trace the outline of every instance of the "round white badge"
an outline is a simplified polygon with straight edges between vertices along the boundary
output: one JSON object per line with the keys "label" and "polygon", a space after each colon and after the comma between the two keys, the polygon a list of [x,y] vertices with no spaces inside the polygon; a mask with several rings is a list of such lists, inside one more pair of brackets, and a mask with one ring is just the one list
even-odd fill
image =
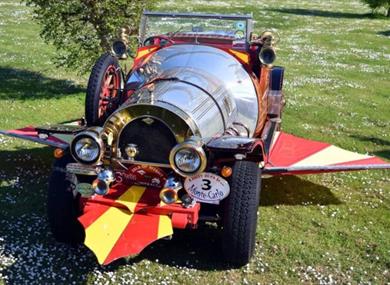
{"label": "round white badge", "polygon": [[212,173],[205,172],[195,176],[186,178],[184,183],[184,187],[187,192],[191,197],[197,201],[206,203],[217,204],[222,200],[228,196],[230,192],[230,187],[227,181],[221,177]]}

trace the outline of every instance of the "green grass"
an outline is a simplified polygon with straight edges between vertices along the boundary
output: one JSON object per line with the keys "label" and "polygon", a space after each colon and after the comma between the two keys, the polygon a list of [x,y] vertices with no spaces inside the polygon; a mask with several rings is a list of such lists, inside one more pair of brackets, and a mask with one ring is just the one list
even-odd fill
{"label": "green grass", "polygon": [[[55,243],[49,232],[45,216],[46,182],[51,166],[51,148],[0,136],[0,283],[21,284],[25,283],[100,284],[255,284],[338,283],[385,284],[390,282],[390,181],[389,171],[357,172],[352,173],[264,179],[262,191],[256,253],[252,263],[241,269],[229,269],[220,260],[218,231],[211,229],[176,233],[172,241],[158,241],[133,260],[121,260],[107,267],[100,267],[91,253],[84,248],[71,249]],[[286,66],[286,80],[285,89],[287,104],[283,118],[283,130],[307,138],[323,140],[353,151],[373,154],[390,161],[390,23],[387,18],[368,16],[369,10],[357,0],[303,1],[283,0],[271,2],[249,0],[221,1],[162,1],[159,10],[202,11],[224,13],[254,13],[256,31],[272,29],[280,35],[277,64]],[[15,1],[0,0],[0,129],[16,128],[30,124],[57,123],[82,116],[84,95],[87,78],[55,67],[50,60],[56,49],[43,43],[39,36],[39,26],[32,22],[30,10]]]}

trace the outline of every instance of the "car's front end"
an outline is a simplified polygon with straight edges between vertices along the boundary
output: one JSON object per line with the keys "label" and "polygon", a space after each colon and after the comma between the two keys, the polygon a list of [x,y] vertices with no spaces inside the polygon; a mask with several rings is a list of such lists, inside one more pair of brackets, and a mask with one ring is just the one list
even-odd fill
{"label": "car's front end", "polygon": [[[67,170],[79,176],[88,173],[95,178],[91,182],[90,195],[109,193],[110,186],[126,177],[126,183],[159,188],[160,196],[165,203],[175,203],[179,200],[185,208],[198,202],[218,204],[229,194],[229,186],[226,180],[231,174],[228,170],[236,159],[251,155],[259,162],[262,157],[261,141],[253,137],[257,127],[259,102],[253,80],[239,62],[234,57],[223,51],[210,46],[183,44],[164,48],[153,54],[145,64],[132,71],[127,80],[127,86],[134,86],[135,80],[139,81],[137,85],[142,87],[132,91],[132,95],[116,110],[112,113],[101,127],[90,127],[76,135],[70,145],[70,151],[76,162],[69,165]],[[217,196],[208,191],[209,199],[201,188],[197,196],[193,185],[205,179],[204,175],[215,175],[214,180],[220,180],[224,187]],[[230,138],[235,140],[230,147],[215,147],[215,142],[222,139],[228,144]],[[168,200],[164,195],[176,197]],[[240,148],[240,143],[247,146]],[[178,195],[172,195],[174,190]]]}

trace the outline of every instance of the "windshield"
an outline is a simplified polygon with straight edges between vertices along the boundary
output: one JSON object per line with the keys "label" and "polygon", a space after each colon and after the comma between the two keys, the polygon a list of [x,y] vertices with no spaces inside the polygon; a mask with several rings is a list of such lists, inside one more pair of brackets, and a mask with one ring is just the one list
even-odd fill
{"label": "windshield", "polygon": [[174,14],[154,12],[145,12],[142,21],[140,29],[140,40],[142,42],[149,37],[164,34],[173,37],[185,36],[190,37],[210,37],[225,38],[231,40],[235,43],[244,43],[247,41],[250,30],[251,16],[245,15],[223,15],[201,14],[188,14],[182,13]]}

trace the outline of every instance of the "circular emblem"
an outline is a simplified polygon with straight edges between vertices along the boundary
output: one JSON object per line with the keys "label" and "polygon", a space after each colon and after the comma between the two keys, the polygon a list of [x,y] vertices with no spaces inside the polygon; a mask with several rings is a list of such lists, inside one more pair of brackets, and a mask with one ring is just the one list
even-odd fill
{"label": "circular emblem", "polygon": [[190,196],[197,201],[207,203],[213,204],[217,204],[228,196],[230,192],[230,187],[227,181],[221,177],[212,173],[205,172],[198,175],[191,177],[187,177],[184,183],[184,187]]}
{"label": "circular emblem", "polygon": [[152,187],[161,188],[163,187],[166,181],[167,177],[164,171],[157,167],[146,165],[135,165],[131,167],[125,172],[116,172],[116,181],[126,184],[133,184]]}

